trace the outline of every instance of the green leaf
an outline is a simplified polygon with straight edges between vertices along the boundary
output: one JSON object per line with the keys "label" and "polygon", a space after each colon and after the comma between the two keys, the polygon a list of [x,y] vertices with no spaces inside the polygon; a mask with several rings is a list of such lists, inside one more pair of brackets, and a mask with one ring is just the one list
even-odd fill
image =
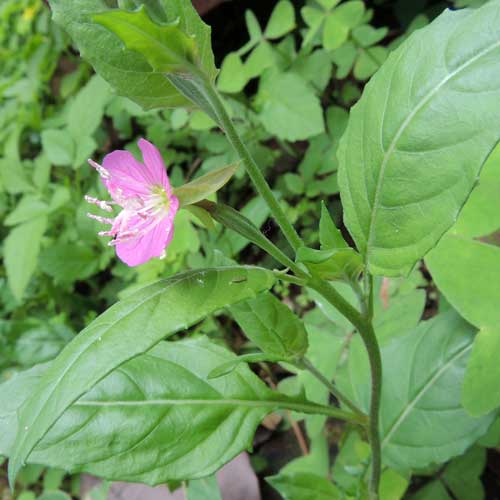
{"label": "green leaf", "polygon": [[293,359],[303,356],[308,349],[307,334],[303,324],[287,306],[270,293],[263,293],[254,298],[229,307],[231,313],[248,338],[267,354],[284,359]]}
{"label": "green leaf", "polygon": [[342,498],[338,489],[326,478],[310,473],[297,473],[283,474],[284,473],[266,478],[266,481],[274,487],[282,496],[286,500],[336,500]]}
{"label": "green leaf", "polygon": [[52,164],[58,166],[65,166],[72,165],[75,156],[76,146],[75,142],[69,131],[64,129],[62,130],[50,129],[48,130],[44,130],[41,134],[42,146],[45,153]]}
{"label": "green leaf", "polygon": [[159,24],[153,20],[144,8],[132,12],[128,11],[110,10],[101,14],[94,15],[93,19],[115,33],[123,42],[127,49],[138,52],[143,55],[154,70],[164,74],[178,91],[216,120],[217,116],[206,96],[205,89],[215,78],[217,71],[215,67],[211,47],[207,50],[205,38],[197,38],[197,33],[206,34],[205,26],[196,14],[192,5],[185,0],[176,0],[171,8],[172,12],[177,12],[179,17],[167,24]]}
{"label": "green leaf", "polygon": [[238,169],[239,163],[236,163],[231,165],[217,169],[177,188],[174,189],[175,196],[179,199],[180,207],[196,203],[206,198],[220,189],[228,182]]}
{"label": "green leaf", "polygon": [[363,1],[353,0],[342,4],[333,10],[333,11],[326,19],[323,32],[323,46],[330,51],[338,48],[347,40],[350,30],[356,26],[362,19],[365,9]]}
{"label": "green leaf", "polygon": [[295,13],[293,5],[289,0],[280,0],[274,8],[272,12],[264,33],[264,36],[269,39],[275,39],[283,36],[295,28]]}
{"label": "green leaf", "polygon": [[70,328],[63,324],[57,323],[43,323],[23,332],[16,342],[14,353],[15,361],[23,367],[30,367],[36,364],[48,361],[54,358],[64,347],[69,342],[73,339],[74,334]]}
{"label": "green leaf", "polygon": [[190,480],[187,490],[187,500],[222,500],[219,486],[215,475],[214,475],[200,479],[191,481]]}
{"label": "green leaf", "polygon": [[[461,406],[461,389],[467,363],[474,339],[474,329],[454,312],[450,311],[422,323],[414,330],[394,340],[382,348],[383,375],[381,413],[381,429],[383,458],[386,464],[398,470],[427,467],[432,464],[439,464],[461,454],[481,436],[485,434],[495,417],[493,413],[480,418],[472,418]],[[363,348],[351,350],[349,360],[349,384],[343,382],[341,386],[364,410],[368,409],[370,396],[369,367]]]}
{"label": "green leaf", "polygon": [[380,499],[391,500],[401,500],[403,497],[408,487],[409,481],[404,477],[391,469],[386,469],[382,474],[380,482],[379,493]]}
{"label": "green leaf", "polygon": [[104,113],[104,108],[111,96],[109,85],[100,77],[96,75],[81,89],[70,106],[68,120],[68,130],[77,141],[83,136],[91,136],[100,124]]}
{"label": "green leaf", "polygon": [[364,48],[369,47],[379,42],[386,36],[388,32],[388,28],[384,28],[386,27],[376,29],[369,25],[365,24],[357,27],[352,31],[352,36],[355,41]]}
{"label": "green leaf", "polygon": [[354,66],[353,73],[356,79],[361,80],[366,80],[374,74],[380,67],[387,58],[389,52],[385,47],[377,46],[361,50]]}
{"label": "green leaf", "polygon": [[239,364],[244,363],[256,363],[266,361],[276,362],[280,361],[284,361],[284,359],[280,357],[276,356],[271,356],[265,353],[258,352],[239,356],[232,360],[224,363],[218,366],[211,371],[208,375],[208,379],[216,378],[227,375],[233,371]]}
{"label": "green leaf", "polygon": [[22,163],[17,159],[10,158],[4,157],[6,158],[0,158],[0,187],[3,183],[3,187],[8,193],[15,194],[33,191],[33,186],[29,181]]}
{"label": "green leaf", "polygon": [[340,231],[335,225],[323,200],[321,203],[321,213],[319,225],[319,237],[322,250],[348,248],[348,246],[343,237]]}
{"label": "green leaf", "polygon": [[306,247],[302,247],[298,249],[296,257],[297,261],[305,264],[310,271],[323,279],[331,281],[336,280],[357,280],[363,268],[363,263],[360,255],[353,248],[345,248],[326,250],[316,250]]}
{"label": "green leaf", "polygon": [[452,500],[450,496],[449,496],[445,487],[439,480],[435,480],[430,483],[421,489],[414,495],[411,498],[411,500]]}
{"label": "green leaf", "polygon": [[280,138],[292,141],[302,140],[319,134],[324,131],[324,124],[322,110],[319,100],[308,86],[298,75],[291,73],[282,73],[261,79],[258,96],[257,97],[261,105],[260,117],[266,130]]}
{"label": "green leaf", "polygon": [[[134,51],[124,49],[122,43],[114,34],[92,21],[91,16],[96,13],[109,12],[108,6],[104,0],[81,0],[75,10],[73,0],[50,0],[55,21],[67,30],[78,47],[82,56],[89,60],[98,74],[108,81],[118,94],[126,96],[133,100],[146,109],[158,107],[174,107],[188,104],[186,98],[165,78],[164,74],[153,70],[144,56]],[[209,70],[210,75],[215,78],[215,70],[210,42],[210,28],[202,22],[191,4],[182,0],[170,0],[166,5],[159,6],[161,22],[165,22],[179,20],[178,28],[182,30],[190,37],[195,37],[199,56]],[[102,47],[105,47],[105,57],[103,57]]]}
{"label": "green leaf", "polygon": [[243,90],[248,81],[248,77],[246,75],[246,71],[239,55],[235,53],[230,53],[224,58],[217,81],[217,87],[221,92],[230,93],[237,93]]}
{"label": "green leaf", "polygon": [[486,162],[481,172],[479,183],[472,192],[461,212],[457,221],[450,231],[468,237],[477,237],[487,235],[500,228],[500,198],[498,194],[500,191],[500,146],[497,146],[492,153]]}
{"label": "green leaf", "polygon": [[154,70],[166,73],[190,72],[190,67],[197,64],[197,52],[194,39],[182,31],[179,25],[179,21],[174,21],[168,24],[160,25],[153,21],[142,5],[138,10],[133,12],[120,10],[115,10],[93,15],[92,19],[117,35],[123,42],[128,49],[144,54]]}
{"label": "green leaf", "polygon": [[[209,379],[208,374],[217,366],[235,358],[233,354],[203,338],[173,342],[161,342],[148,352],[124,363],[97,383],[92,389],[74,401],[37,445],[29,460],[76,472],[86,472],[112,480],[121,480],[146,483],[152,485],[178,480],[199,478],[212,474],[244,449],[250,447],[256,427],[265,415],[283,406],[315,411],[318,406],[302,400],[293,399],[271,390],[246,366],[241,365],[223,378]],[[22,390],[24,399],[33,389],[23,379],[31,376],[31,370],[0,387],[0,400],[14,396],[18,404]],[[0,422],[13,428],[17,425],[15,411],[11,411],[8,418]],[[41,380],[51,373],[51,366]]]}
{"label": "green leaf", "polygon": [[33,219],[41,215],[47,214],[49,208],[46,203],[36,196],[26,195],[21,200],[15,208],[15,209],[10,212],[3,222],[7,226],[13,226]]}
{"label": "green leaf", "polygon": [[426,258],[426,262],[435,283],[446,298],[462,316],[477,327],[492,326],[500,324],[500,316],[498,284],[500,277],[500,248],[478,241],[471,240],[458,235],[446,234],[438,245]]}
{"label": "green leaf", "polygon": [[472,351],[465,376],[462,394],[462,401],[464,406],[469,413],[475,416],[483,415],[491,411],[500,406],[500,388],[498,383],[500,376],[500,370],[498,359],[500,352],[500,329],[497,324],[493,326],[482,328],[475,339]]}
{"label": "green leaf", "polygon": [[10,455],[17,430],[17,411],[26,399],[27,394],[31,392],[38,382],[42,374],[46,371],[48,364],[43,365],[38,365],[31,369],[26,371],[17,373],[9,380],[0,385],[0,399],[2,403],[0,406],[0,436],[0,455],[6,456]]}
{"label": "green leaf", "polygon": [[40,242],[47,226],[47,216],[41,216],[25,222],[13,228],[5,239],[3,251],[4,255],[4,260],[9,286],[16,299],[20,301],[24,294],[26,288],[35,270],[40,249]]}
{"label": "green leaf", "polygon": [[339,181],[345,216],[345,223],[372,273],[390,276],[407,274],[421,257],[430,250],[453,223],[471,191],[482,166],[500,137],[500,109],[497,105],[500,91],[500,27],[494,22],[500,9],[500,1],[494,0],[475,11],[446,11],[428,26],[417,31],[393,52],[366,88],[362,98],[352,110],[348,128],[341,143]]}
{"label": "green leaf", "polygon": [[20,467],[54,423],[71,404],[120,364],[146,351],[166,337],[195,323],[207,315],[227,305],[250,298],[256,294],[271,287],[274,282],[273,274],[265,269],[246,267],[229,267],[188,272],[143,288],[126,299],[117,303],[96,319],[71,342],[56,359],[40,383],[36,392],[28,400],[19,415],[20,429],[25,429],[18,435],[10,464],[10,478],[12,485]]}
{"label": "green leaf", "polygon": [[445,469],[442,479],[457,500],[481,500],[485,498],[485,492],[480,478],[486,463],[486,449],[476,446],[468,451],[464,456],[455,459]]}
{"label": "green leaf", "polygon": [[89,277],[98,270],[99,263],[96,254],[87,246],[72,243],[57,243],[42,251],[40,257],[40,269],[45,273],[54,278],[55,283],[63,285],[71,284],[78,280],[83,280]]}

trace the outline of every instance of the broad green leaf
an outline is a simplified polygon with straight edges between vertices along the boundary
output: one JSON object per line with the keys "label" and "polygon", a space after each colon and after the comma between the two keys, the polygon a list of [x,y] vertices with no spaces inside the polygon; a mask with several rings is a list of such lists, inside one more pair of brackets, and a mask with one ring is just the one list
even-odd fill
{"label": "broad green leaf", "polygon": [[280,0],[274,8],[265,30],[264,35],[266,38],[271,39],[279,38],[283,36],[294,29],[295,25],[295,13],[293,4],[288,0]]}
{"label": "broad green leaf", "polygon": [[271,293],[262,293],[255,298],[230,306],[230,311],[248,338],[260,348],[265,353],[285,359],[293,359],[303,356],[308,348],[307,335],[304,325],[291,310]]}
{"label": "broad green leaf", "polygon": [[45,153],[52,164],[58,166],[65,166],[72,165],[74,157],[75,157],[76,145],[75,141],[69,132],[64,129],[61,130],[53,129],[45,130],[41,133],[42,146]]}
{"label": "broad green leaf", "polygon": [[471,414],[476,416],[485,414],[500,406],[500,388],[499,384],[500,376],[500,367],[498,361],[500,354],[500,330],[498,323],[489,327],[482,328],[477,335],[475,340],[465,376],[462,394],[462,401],[464,406]]}
{"label": "broad green leaf", "polygon": [[[105,0],[80,0],[76,10],[73,0],[50,0],[55,22],[67,30],[83,56],[93,65],[97,73],[110,83],[117,93],[128,97],[147,109],[158,107],[174,107],[188,104],[186,98],[180,94],[161,72],[153,71],[145,57],[136,52],[124,49],[122,43],[114,34],[92,21],[92,14],[110,11]],[[202,23],[191,5],[181,0],[172,0],[167,3],[166,12],[160,17],[163,22],[173,21],[179,17],[179,27],[186,27],[189,36],[196,36],[200,56],[209,66],[212,57],[210,43],[210,28]],[[102,47],[107,49],[103,58]]]}
{"label": "broad green leaf", "polygon": [[206,198],[220,189],[228,182],[235,173],[239,165],[238,163],[215,170],[179,187],[174,189],[175,196],[179,199],[180,207],[196,203]]}
{"label": "broad green leaf", "polygon": [[326,250],[316,250],[306,247],[302,247],[297,250],[296,261],[304,264],[313,273],[323,279],[331,281],[336,280],[344,280],[346,281],[357,280],[363,268],[363,264],[361,256],[352,248],[345,248]]}
{"label": "broad green leaf", "polygon": [[4,260],[9,286],[17,300],[21,300],[24,294],[26,288],[35,270],[40,249],[40,242],[47,226],[47,216],[41,216],[25,222],[13,228],[5,239],[3,248]]}
{"label": "broad green leaf", "polygon": [[[461,389],[467,363],[474,339],[474,329],[454,312],[450,311],[422,323],[414,330],[394,340],[382,348],[383,373],[381,415],[381,429],[383,458],[386,464],[399,470],[425,467],[444,462],[462,453],[488,430],[495,417],[493,413],[476,419],[472,417],[461,407]],[[369,367],[364,351],[358,348],[349,354],[349,384],[342,382],[341,386],[366,411],[370,400]]]}
{"label": "broad green leaf", "polygon": [[336,226],[332,219],[324,202],[322,200],[321,205],[321,213],[319,225],[319,237],[322,250],[346,248],[348,247],[340,231]]}
{"label": "broad green leaf", "polygon": [[468,237],[478,237],[487,235],[500,228],[500,198],[498,194],[500,191],[500,146],[497,146],[492,153],[486,162],[481,172],[479,183],[472,192],[470,196],[462,210],[456,223],[452,228],[450,232]]}
{"label": "broad green leaf", "polygon": [[323,132],[324,128],[323,114],[319,100],[308,86],[298,75],[291,73],[285,73],[261,78],[257,99],[261,104],[260,117],[266,130],[280,138],[292,141],[307,139]]}
{"label": "broad green leaf", "polygon": [[[178,480],[199,478],[212,474],[241,451],[251,446],[255,429],[265,415],[282,407],[314,412],[318,406],[301,399],[291,398],[270,390],[247,366],[240,365],[231,373],[222,378],[209,379],[208,375],[216,366],[235,358],[233,354],[203,338],[173,342],[161,342],[148,352],[126,362],[105,377],[66,410],[32,452],[30,461],[77,472],[86,472],[109,479],[157,484]],[[25,376],[32,382],[31,370],[0,387],[0,397],[2,401],[13,396],[18,405],[34,388],[27,385]],[[11,411],[5,420],[0,420],[2,432],[17,425],[15,413]]]}
{"label": "broad green leaf", "polygon": [[[68,120],[68,129],[79,145],[79,139],[84,136],[91,136],[100,124],[104,113],[104,108],[111,96],[109,85],[100,77],[96,75],[81,89],[70,106]],[[76,155],[80,157],[83,155]]]}
{"label": "broad green leaf", "polygon": [[342,498],[338,489],[327,479],[318,475],[310,473],[296,473],[284,474],[283,473],[266,478],[266,481],[274,487],[282,496],[284,500],[334,500]]}
{"label": "broad green leaf", "polygon": [[207,315],[227,305],[250,298],[272,286],[275,280],[271,272],[260,268],[242,267],[227,267],[187,272],[146,287],[114,305],[85,328],[62,352],[55,360],[41,381],[36,391],[24,405],[19,417],[21,431],[17,437],[10,465],[10,476],[12,485],[21,465],[26,460],[37,443],[43,438],[54,423],[69,406],[115,368],[124,362],[148,350],[164,338],[195,323]]}
{"label": "broad green leaf", "polygon": [[435,283],[446,298],[462,316],[477,327],[494,326],[500,323],[499,293],[498,285],[500,278],[500,248],[478,241],[471,240],[458,235],[446,234],[438,245],[426,258],[426,262]]}
{"label": "broad green leaf", "polygon": [[500,9],[500,1],[494,0],[477,10],[446,11],[428,26],[417,31],[393,52],[366,88],[362,98],[352,110],[348,128],[344,135],[341,148],[339,178],[346,225],[372,273],[390,276],[407,274],[419,259],[435,245],[447,229],[451,227],[476,182],[480,169],[500,137],[500,107],[496,106],[500,92],[500,28],[495,21]]}

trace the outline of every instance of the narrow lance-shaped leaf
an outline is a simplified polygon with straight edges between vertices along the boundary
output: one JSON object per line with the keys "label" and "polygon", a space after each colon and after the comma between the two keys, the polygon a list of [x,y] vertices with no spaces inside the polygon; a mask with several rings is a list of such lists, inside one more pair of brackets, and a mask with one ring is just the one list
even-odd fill
{"label": "narrow lance-shaped leaf", "polygon": [[415,32],[392,54],[366,87],[362,98],[352,110],[349,124],[341,144],[339,182],[345,214],[345,223],[372,273],[390,275],[407,274],[418,260],[435,245],[445,231],[452,225],[475,184],[482,165],[500,138],[500,0],[493,0],[476,10],[446,11],[428,26]]}
{"label": "narrow lance-shaped leaf", "polygon": [[206,198],[220,189],[228,182],[235,173],[238,167],[238,163],[217,169],[207,174],[197,178],[192,181],[174,189],[174,193],[179,200],[180,207],[196,203]]}
{"label": "narrow lance-shaped leaf", "polygon": [[19,418],[20,426],[9,467],[10,481],[12,485],[20,468],[36,445],[69,406],[115,368],[124,362],[148,350],[164,338],[195,323],[207,315],[227,305],[250,298],[272,286],[274,282],[274,275],[266,269],[247,267],[228,267],[187,272],[143,288],[130,297],[116,304],[96,319],[69,344],[55,360],[20,412]]}
{"label": "narrow lance-shaped leaf", "polygon": [[[136,357],[117,368],[67,409],[33,451],[29,461],[76,472],[84,471],[112,480],[136,481],[151,484],[202,477],[214,472],[237,454],[250,446],[257,425],[266,414],[281,407],[307,412],[331,410],[299,398],[291,398],[271,390],[246,366],[241,365],[222,379],[210,379],[209,374],[215,367],[233,360],[235,355],[204,338],[172,342],[162,342],[147,353]],[[21,374],[0,387],[0,452],[9,456],[11,443],[3,438],[14,433],[17,425],[16,410],[32,389],[44,366]]]}

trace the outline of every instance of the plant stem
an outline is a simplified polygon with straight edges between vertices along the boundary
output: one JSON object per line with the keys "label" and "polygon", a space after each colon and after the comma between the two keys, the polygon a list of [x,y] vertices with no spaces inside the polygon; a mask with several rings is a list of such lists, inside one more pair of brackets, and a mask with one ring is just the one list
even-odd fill
{"label": "plant stem", "polygon": [[353,411],[361,415],[365,415],[363,411],[353,402],[333,385],[307,358],[303,358],[299,364],[300,367],[305,369],[310,372],[313,376],[325,386],[332,395],[342,402]]}
{"label": "plant stem", "polygon": [[211,82],[205,80],[203,90],[208,101],[209,101],[228,140],[243,162],[244,166],[258,193],[265,201],[269,207],[273,216],[293,249],[296,250],[303,245],[302,241],[295,229],[288,219],[282,208],[265,179],[260,169],[252,157],[245,144],[243,143],[228,114],[220,96]]}
{"label": "plant stem", "polygon": [[360,334],[368,354],[370,364],[371,376],[371,396],[369,418],[369,438],[372,454],[372,467],[369,488],[370,500],[377,500],[381,471],[381,446],[379,428],[379,417],[381,396],[382,370],[380,351],[373,327],[370,319],[362,315],[345,300],[329,283],[314,277],[308,283],[309,286],[317,291],[354,325]]}

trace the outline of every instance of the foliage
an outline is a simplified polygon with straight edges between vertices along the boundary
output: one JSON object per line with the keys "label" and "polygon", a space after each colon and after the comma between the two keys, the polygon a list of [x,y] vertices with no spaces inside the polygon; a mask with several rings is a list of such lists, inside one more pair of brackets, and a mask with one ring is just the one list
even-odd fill
{"label": "foliage", "polygon": [[[500,162],[498,89],[500,80],[499,0],[461,1],[434,19],[431,9],[394,30],[374,22],[374,12],[361,0],[307,0],[299,7],[288,0],[275,1],[265,24],[250,10],[244,16],[250,40],[224,56],[218,71],[211,43],[211,28],[200,19],[189,0],[154,1],[50,0],[50,9],[36,0],[6,0],[0,7],[1,70],[0,79],[0,214],[2,218],[0,319],[0,454],[9,457],[9,476],[24,500],[77,494],[79,472],[89,472],[102,478],[156,484],[190,480],[188,498],[220,495],[213,473],[243,450],[251,448],[256,427],[269,412],[287,415],[283,422],[303,421],[311,452],[269,475],[266,481],[286,499],[329,498],[485,498],[481,477],[488,447],[498,446],[498,279],[498,192]],[[119,148],[137,154],[136,138],[145,136],[160,148],[181,207],[166,258],[130,268],[119,262],[87,212],[84,196],[104,198],[106,189],[85,162]],[[328,435],[331,418],[343,422],[341,438]],[[328,451],[333,443],[339,450],[333,462]]]}

